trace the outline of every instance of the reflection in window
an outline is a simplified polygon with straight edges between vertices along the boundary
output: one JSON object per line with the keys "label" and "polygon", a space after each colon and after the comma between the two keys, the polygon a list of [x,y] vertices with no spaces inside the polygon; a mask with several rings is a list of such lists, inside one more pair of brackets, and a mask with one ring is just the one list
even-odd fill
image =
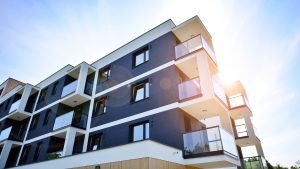
{"label": "reflection in window", "polygon": [[149,97],[149,83],[147,79],[146,81],[140,82],[142,83],[138,83],[134,85],[133,84],[132,91],[132,102],[136,102],[147,98]]}
{"label": "reflection in window", "polygon": [[107,108],[106,109],[107,96],[103,97],[95,101],[93,116],[94,117],[102,114],[105,113]]}
{"label": "reflection in window", "polygon": [[139,141],[147,139],[149,139],[149,122],[147,122],[145,123],[139,124],[132,126],[131,133],[131,141],[136,142],[134,141]]}
{"label": "reflection in window", "polygon": [[144,63],[149,60],[149,52],[148,48],[147,48],[143,49],[144,50],[137,52],[139,53],[134,54],[134,59],[133,57],[134,63],[134,67],[136,67]]}

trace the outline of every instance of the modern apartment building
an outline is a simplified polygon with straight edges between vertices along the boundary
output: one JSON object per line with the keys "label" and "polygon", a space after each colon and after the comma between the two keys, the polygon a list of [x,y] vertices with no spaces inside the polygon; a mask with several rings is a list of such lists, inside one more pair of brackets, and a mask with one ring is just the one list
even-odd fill
{"label": "modern apartment building", "polygon": [[[34,169],[46,168],[135,169],[170,169],[223,168],[265,168],[264,156],[261,144],[251,120],[252,112],[247,100],[247,94],[242,84],[238,82],[225,86],[217,75],[219,71],[211,37],[199,18],[196,16],[176,26],[172,20],[168,20],[93,63],[89,64],[84,62],[76,66],[67,65],[36,85],[26,84],[13,79],[9,79],[0,85],[0,168],[8,168],[12,167]],[[256,147],[258,156],[244,159],[242,148],[251,145]]]}

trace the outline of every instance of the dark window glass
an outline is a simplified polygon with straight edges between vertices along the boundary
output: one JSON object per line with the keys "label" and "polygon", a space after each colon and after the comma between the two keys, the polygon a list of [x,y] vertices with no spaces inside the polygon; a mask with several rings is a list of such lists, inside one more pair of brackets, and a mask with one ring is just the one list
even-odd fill
{"label": "dark window glass", "polygon": [[40,102],[44,101],[47,94],[47,92],[48,88],[46,88],[42,90],[40,96],[39,100]]}
{"label": "dark window glass", "polygon": [[40,152],[42,144],[42,142],[38,142],[40,143],[37,143],[35,151],[33,160],[36,161],[38,159]]}
{"label": "dark window glass", "polygon": [[107,106],[106,108],[107,97],[103,97],[99,99],[96,99],[95,101],[94,108],[93,117],[100,115],[106,112]]}
{"label": "dark window glass", "polygon": [[47,125],[50,117],[51,116],[51,112],[52,112],[50,108],[48,111],[47,109],[47,111],[44,118],[43,125]]}
{"label": "dark window glass", "polygon": [[141,82],[136,84],[132,86],[132,96],[131,100],[132,102],[136,102],[147,98],[149,97],[149,84],[148,80]]}
{"label": "dark window glass", "polygon": [[96,134],[98,135],[94,135],[90,137],[90,142],[89,149],[90,151],[99,150],[101,148],[102,140],[102,134]]}
{"label": "dark window glass", "polygon": [[1,96],[3,89],[1,89],[0,92],[0,96]]}
{"label": "dark window glass", "polygon": [[36,128],[37,126],[37,125],[39,118],[40,115],[38,114],[39,115],[35,115],[32,120],[31,127],[30,125],[30,130],[32,130]]}
{"label": "dark window glass", "polygon": [[9,98],[6,102],[5,110],[7,110],[10,104],[10,102],[11,98]]}
{"label": "dark window glass", "polygon": [[58,81],[54,83],[51,95],[55,95],[57,93],[58,87],[59,82]]}
{"label": "dark window glass", "polygon": [[133,55],[133,59],[134,65],[133,63],[134,67],[136,67],[148,61],[149,61],[149,52],[148,48],[149,47],[145,48],[138,52]]}
{"label": "dark window glass", "polygon": [[22,154],[20,160],[21,164],[26,162],[30,151],[31,146],[29,145],[25,145],[27,146],[24,146]]}
{"label": "dark window glass", "polygon": [[139,141],[147,139],[149,139],[149,122],[144,122],[146,123],[140,123],[132,126],[131,129],[131,140],[132,142]]}
{"label": "dark window glass", "polygon": [[111,75],[111,66],[108,66],[104,68],[100,70],[99,69],[98,82],[102,83],[109,80],[109,79]]}

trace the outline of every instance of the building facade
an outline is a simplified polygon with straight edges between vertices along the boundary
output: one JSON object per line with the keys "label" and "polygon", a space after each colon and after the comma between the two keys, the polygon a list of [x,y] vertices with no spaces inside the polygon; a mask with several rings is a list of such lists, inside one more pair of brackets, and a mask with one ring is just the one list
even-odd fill
{"label": "building facade", "polygon": [[[210,34],[197,16],[196,16],[179,25],[175,25],[171,19],[163,23],[93,63],[89,64],[84,62],[76,66],[67,65],[36,85],[26,84],[13,79],[9,79],[0,85],[0,168],[83,168],[128,169],[187,168],[185,169],[206,168],[265,168],[264,156],[261,144],[251,120],[252,114],[243,85],[239,81],[225,87],[217,75],[219,71]],[[255,146],[258,156],[245,158],[241,147]]]}

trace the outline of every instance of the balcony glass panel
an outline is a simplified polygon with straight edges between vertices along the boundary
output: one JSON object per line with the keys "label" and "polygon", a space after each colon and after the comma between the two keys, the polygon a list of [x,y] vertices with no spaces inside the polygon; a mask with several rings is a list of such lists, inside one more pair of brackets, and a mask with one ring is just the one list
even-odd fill
{"label": "balcony glass panel", "polygon": [[192,156],[205,156],[207,153],[219,151],[225,151],[233,155],[237,156],[237,153],[234,139],[232,135],[221,128],[217,127],[214,127],[210,128],[197,131],[183,134],[184,146],[184,148],[183,153],[185,157]]}
{"label": "balcony glass panel", "polygon": [[201,36],[202,43],[203,47],[214,62],[217,63],[216,57],[214,52],[203,37]]}
{"label": "balcony glass panel", "polygon": [[196,78],[188,81],[182,82],[184,83],[179,84],[178,89],[179,87],[179,99],[182,100],[186,99],[196,96],[203,94],[201,92],[201,90],[199,78]]}
{"label": "balcony glass panel", "polygon": [[220,83],[221,83],[219,79],[217,77],[213,77],[213,82],[214,92],[219,99],[227,106],[228,105],[227,102],[227,98],[223,88],[222,87]]}
{"label": "balcony glass panel", "polygon": [[2,141],[9,138],[10,132],[11,134],[12,127],[8,127],[10,128],[7,128],[1,131],[0,137],[0,141]]}
{"label": "balcony glass panel", "polygon": [[266,169],[268,168],[266,162],[266,160],[261,156],[256,156],[252,157],[248,157],[243,159],[245,168],[248,169]]}
{"label": "balcony glass panel", "polygon": [[55,130],[68,126],[70,126],[72,123],[73,116],[74,112],[72,111],[70,112],[69,112],[65,114],[61,115],[57,117],[56,118],[54,125],[53,130]]}
{"label": "balcony glass panel", "polygon": [[246,97],[242,95],[238,95],[236,96],[231,96],[229,99],[230,103],[230,107],[233,108],[239,107],[242,106],[248,106],[250,109],[248,101]]}
{"label": "balcony glass panel", "polygon": [[21,100],[19,100],[15,102],[11,105],[9,112],[10,113],[11,113],[17,110],[20,104]]}
{"label": "balcony glass panel", "polygon": [[75,80],[75,81],[65,86],[64,86],[61,96],[61,98],[66,96],[70,94],[75,92],[77,87],[78,80]]}

